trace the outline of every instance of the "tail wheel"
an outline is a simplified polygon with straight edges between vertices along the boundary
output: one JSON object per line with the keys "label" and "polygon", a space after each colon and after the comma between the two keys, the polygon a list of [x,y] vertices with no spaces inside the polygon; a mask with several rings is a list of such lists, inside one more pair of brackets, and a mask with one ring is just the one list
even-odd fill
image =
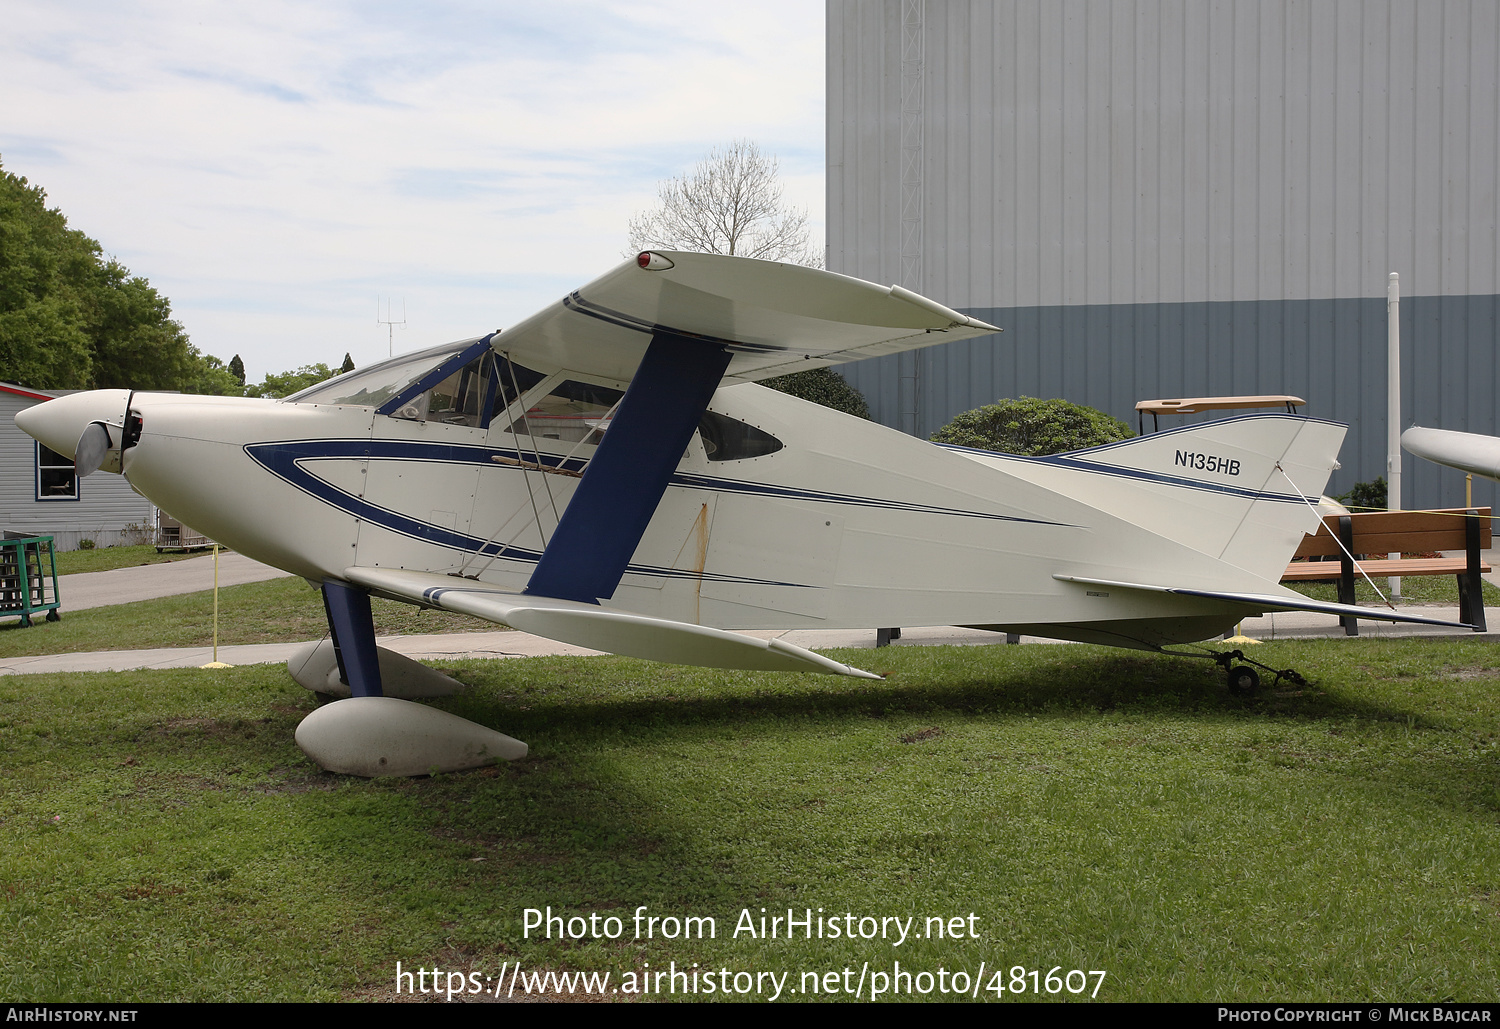
{"label": "tail wheel", "polygon": [[1256,692],[1260,685],[1260,679],[1256,670],[1248,666],[1242,665],[1231,669],[1228,674],[1228,686],[1231,693],[1241,696],[1247,696]]}

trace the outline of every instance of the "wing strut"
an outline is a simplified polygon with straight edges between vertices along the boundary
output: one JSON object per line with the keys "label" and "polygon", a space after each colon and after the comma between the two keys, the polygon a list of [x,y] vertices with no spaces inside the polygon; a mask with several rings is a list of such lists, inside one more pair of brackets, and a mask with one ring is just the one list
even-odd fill
{"label": "wing strut", "polygon": [[524,592],[529,595],[591,603],[612,596],[669,483],[732,357],[722,345],[658,330],[653,338],[609,427],[571,499]]}

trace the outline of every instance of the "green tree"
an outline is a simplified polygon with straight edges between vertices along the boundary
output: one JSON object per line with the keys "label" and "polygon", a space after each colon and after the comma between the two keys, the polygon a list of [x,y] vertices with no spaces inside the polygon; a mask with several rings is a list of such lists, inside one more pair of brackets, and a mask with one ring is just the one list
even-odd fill
{"label": "green tree", "polygon": [[1349,492],[1334,498],[1352,510],[1386,510],[1388,506],[1388,485],[1383,475],[1370,482],[1357,482]]}
{"label": "green tree", "polygon": [[338,371],[338,374],[344,374],[356,369],[350,353],[346,352],[343,362]]}
{"label": "green tree", "polygon": [[244,386],[221,360],[211,355],[202,355],[201,362],[182,378],[178,388],[181,392],[205,395],[240,396],[244,394]]}
{"label": "green tree", "polygon": [[866,419],[870,417],[868,405],[862,393],[831,369],[822,368],[760,381],[760,384],[814,403]]}
{"label": "green tree", "polygon": [[119,262],[104,259],[98,242],[69,227],[60,210],[47,208],[45,190],[0,168],[0,378],[39,389],[128,388],[223,392],[239,392],[223,363],[200,354],[171,315],[170,304],[142,277],[133,276]]}
{"label": "green tree", "polygon": [[246,374],[243,362],[239,354],[235,354],[231,360],[228,369],[230,374],[235,378],[239,385],[243,387],[245,383]]}
{"label": "green tree", "polygon": [[36,388],[82,388],[90,384],[92,351],[87,312],[88,283],[98,266],[98,245],[81,233],[68,229],[62,213],[46,208],[44,190],[0,169],[0,378]]}
{"label": "green tree", "polygon": [[1038,456],[1070,451],[1131,438],[1136,434],[1127,424],[1095,409],[1058,399],[1042,400],[1023,396],[1018,399],[1006,399],[963,413],[932,435],[933,441],[1005,453]]}
{"label": "green tree", "polygon": [[282,373],[268,373],[262,383],[245,387],[245,396],[267,398],[283,398],[311,386],[331,378],[338,373],[325,364],[320,362]]}

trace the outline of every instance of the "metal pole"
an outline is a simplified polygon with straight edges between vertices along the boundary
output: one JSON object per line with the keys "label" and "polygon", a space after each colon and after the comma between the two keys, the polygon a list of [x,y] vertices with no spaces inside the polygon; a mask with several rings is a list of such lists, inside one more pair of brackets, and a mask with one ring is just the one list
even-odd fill
{"label": "metal pole", "polygon": [[214,587],[213,624],[213,660],[209,663],[199,667],[206,668],[228,668],[233,667],[218,660],[218,630],[219,598],[218,594],[219,584],[219,545],[215,541],[213,550],[214,564]]}
{"label": "metal pole", "polygon": [[[1400,289],[1398,273],[1391,272],[1388,281],[1388,394],[1387,427],[1388,452],[1387,463],[1388,501],[1387,505],[1390,510],[1401,510],[1400,398],[1401,394],[1399,308]],[[1392,600],[1399,599],[1401,586],[1400,577],[1391,577],[1388,584]],[[1394,560],[1399,560],[1400,553],[1388,555]]]}

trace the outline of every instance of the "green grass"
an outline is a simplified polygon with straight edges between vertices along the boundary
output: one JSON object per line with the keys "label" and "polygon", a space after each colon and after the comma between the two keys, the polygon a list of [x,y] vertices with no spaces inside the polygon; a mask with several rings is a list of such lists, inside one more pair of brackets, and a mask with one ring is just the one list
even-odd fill
{"label": "green grass", "polygon": [[[0,659],[25,656],[164,647],[209,646],[213,641],[213,592],[206,591],[70,613],[65,590],[60,622],[50,623],[38,618],[31,627],[22,627],[17,619],[0,624]],[[321,639],[328,631],[320,594],[300,578],[280,578],[220,589],[219,645],[294,642]],[[376,632],[385,635],[486,631],[498,627],[475,618],[376,599],[372,601]]]}
{"label": "green grass", "polygon": [[[1457,606],[1459,601],[1456,577],[1452,575],[1434,576],[1406,576],[1401,579],[1401,596],[1404,603],[1426,603]],[[1336,582],[1300,582],[1283,584],[1312,599],[1330,602],[1338,602]],[[1380,604],[1380,598],[1363,577],[1356,577],[1356,604]],[[1500,602],[1500,588],[1487,581],[1482,581],[1483,600],[1487,609]],[[1389,594],[1387,577],[1375,577],[1374,581],[1381,593]]]}
{"label": "green grass", "polygon": [[121,546],[88,550],[60,551],[56,553],[57,573],[63,575],[111,570],[125,567],[172,562],[212,555],[212,550],[189,553],[158,553],[155,547],[150,545]]}
{"label": "green grass", "polygon": [[[1076,646],[908,648],[833,654],[889,675],[881,682],[683,668],[612,658],[464,662],[453,671],[474,689],[440,705],[529,742],[532,755],[507,766],[417,780],[355,780],[319,772],[296,750],[291,733],[313,702],[277,668],[0,678],[0,995],[15,1000],[317,1000],[391,997],[396,964],[487,974],[518,958],[530,969],[636,972],[670,966],[787,973],[794,989],[802,972],[964,969],[1107,969],[1101,1000],[1492,1000],[1500,968],[1500,662],[1491,646],[1462,639],[1345,639],[1263,644],[1256,658],[1299,668],[1315,685],[1235,699],[1212,664]],[[876,941],[733,938],[741,910],[900,916],[973,916],[979,939]],[[623,917],[627,938],[615,941],[523,938],[524,908]],[[715,916],[716,940],[630,940],[630,915],[642,904],[650,914]]]}

